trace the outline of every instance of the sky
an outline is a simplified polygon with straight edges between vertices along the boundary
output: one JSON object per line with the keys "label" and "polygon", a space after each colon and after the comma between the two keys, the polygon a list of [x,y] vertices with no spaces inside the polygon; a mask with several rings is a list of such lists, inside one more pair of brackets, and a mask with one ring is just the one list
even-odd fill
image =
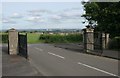
{"label": "sky", "polygon": [[85,13],[84,9],[83,8],[83,4],[82,6],[81,1],[77,2],[77,0],[69,2],[64,2],[65,0],[60,2],[54,1],[54,0],[50,2],[46,0],[44,1],[46,2],[38,2],[35,0],[31,0],[31,2],[27,2],[27,0],[23,2],[18,2],[14,0],[10,1],[12,2],[5,0],[2,3],[2,12],[0,13],[2,17],[2,21],[1,19],[2,24],[0,24],[1,28],[4,29],[8,29],[12,28],[19,29],[57,29],[81,29],[85,27],[87,25],[82,23],[82,22],[86,20],[80,16]]}

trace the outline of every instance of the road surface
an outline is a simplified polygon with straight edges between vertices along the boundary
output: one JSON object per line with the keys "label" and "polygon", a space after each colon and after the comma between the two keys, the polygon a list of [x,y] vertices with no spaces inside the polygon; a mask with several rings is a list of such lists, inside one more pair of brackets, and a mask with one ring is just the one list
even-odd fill
{"label": "road surface", "polygon": [[[10,75],[11,76],[41,76],[40,72],[34,67],[33,67],[31,63],[30,65],[30,62],[23,57],[16,55],[8,55],[8,49],[7,45],[3,45],[1,46],[0,44],[0,58],[3,58],[1,59],[0,60],[0,76],[4,76],[1,78],[9,78]],[[10,77],[13,78],[18,78],[16,77]],[[8,77],[6,77],[7,75]]]}
{"label": "road surface", "polygon": [[49,44],[32,44],[28,46],[29,60],[32,65],[36,67],[40,73],[42,73],[43,76],[118,76],[118,60],[102,57],[97,56],[93,55],[85,54],[73,51],[67,50],[61,48],[55,47]]}

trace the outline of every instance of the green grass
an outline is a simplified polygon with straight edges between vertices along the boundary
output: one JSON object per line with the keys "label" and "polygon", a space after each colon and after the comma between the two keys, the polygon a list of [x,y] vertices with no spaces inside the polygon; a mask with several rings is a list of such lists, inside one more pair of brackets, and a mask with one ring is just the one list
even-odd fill
{"label": "green grass", "polygon": [[[31,44],[34,43],[70,43],[81,42],[82,40],[82,35],[80,34],[71,34],[65,35],[55,34],[49,35],[51,34],[46,34],[32,33],[27,33],[27,42]],[[0,40],[0,43],[7,43],[8,41],[8,34],[6,33],[0,33],[0,39],[1,37],[2,35],[2,41]]]}
{"label": "green grass", "polygon": [[71,43],[75,42],[73,43],[77,42],[81,42],[82,40],[82,35],[80,34],[71,34],[65,35],[55,34],[51,35],[47,34],[43,34],[42,36],[41,34],[39,40],[44,40],[45,43]]}
{"label": "green grass", "polygon": [[34,33],[28,33],[27,36],[27,42],[30,43],[39,43],[44,41],[40,40],[39,41],[40,34]]}

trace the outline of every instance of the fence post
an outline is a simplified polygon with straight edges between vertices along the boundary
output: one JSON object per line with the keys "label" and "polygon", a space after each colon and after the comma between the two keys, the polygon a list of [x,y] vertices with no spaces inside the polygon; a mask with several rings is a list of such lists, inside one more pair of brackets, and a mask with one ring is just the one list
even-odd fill
{"label": "fence post", "polygon": [[84,50],[86,52],[90,52],[94,50],[94,29],[90,27],[86,27],[88,28],[83,29],[83,36]]}
{"label": "fence post", "polygon": [[17,55],[18,53],[18,32],[14,29],[13,28],[9,30],[8,35],[9,39],[8,37],[8,41],[9,53],[11,55]]}

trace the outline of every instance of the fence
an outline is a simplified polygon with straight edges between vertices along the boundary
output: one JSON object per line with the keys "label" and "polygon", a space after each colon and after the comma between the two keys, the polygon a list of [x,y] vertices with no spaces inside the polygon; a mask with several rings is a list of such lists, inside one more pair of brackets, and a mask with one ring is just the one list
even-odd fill
{"label": "fence", "polygon": [[94,32],[94,29],[92,28],[87,28],[82,31],[84,31],[83,34],[83,39],[84,47],[84,51],[88,53],[92,53],[100,55],[103,53],[103,49],[106,49],[107,47],[107,45],[109,41],[109,34],[107,33],[98,32]]}

